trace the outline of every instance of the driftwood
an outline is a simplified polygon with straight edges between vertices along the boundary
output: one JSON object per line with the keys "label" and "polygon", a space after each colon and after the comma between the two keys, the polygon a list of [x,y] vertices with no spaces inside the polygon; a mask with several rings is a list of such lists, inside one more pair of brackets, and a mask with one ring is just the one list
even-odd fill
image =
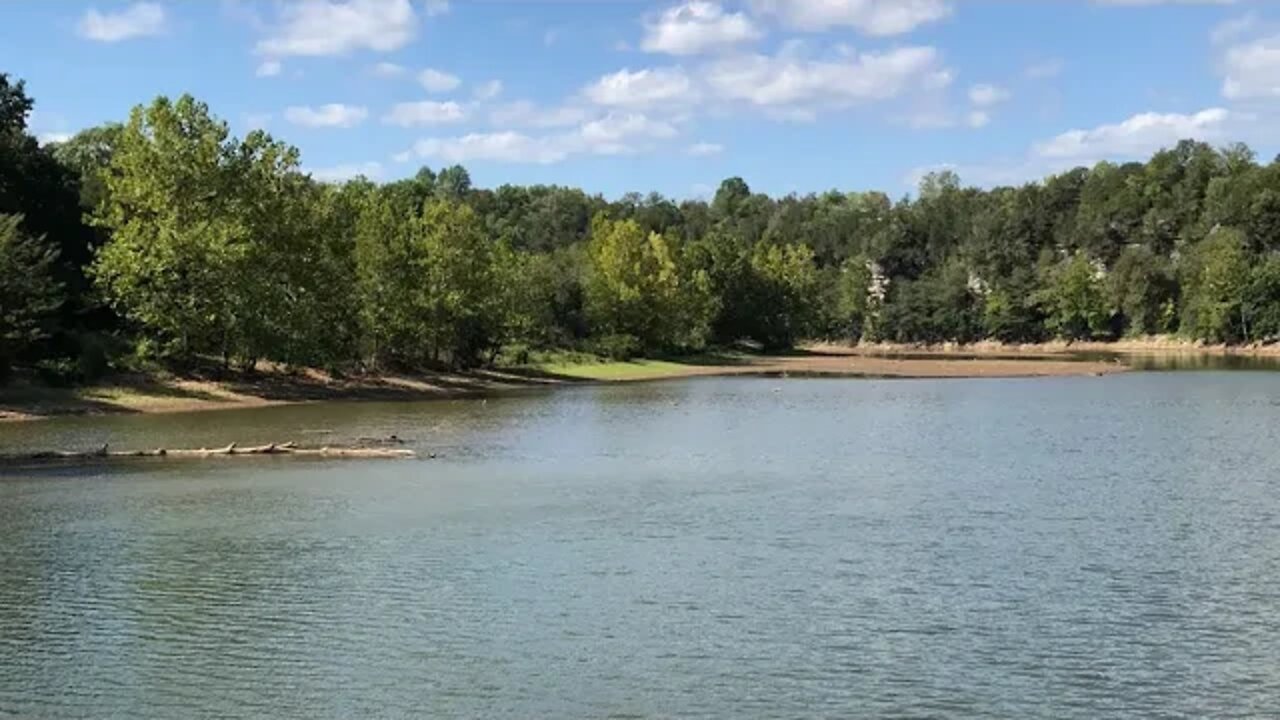
{"label": "driftwood", "polygon": [[235,443],[219,448],[179,449],[160,448],[148,450],[118,451],[111,450],[108,445],[89,451],[49,451],[9,454],[0,454],[0,466],[13,464],[85,460],[134,458],[194,458],[270,456],[313,457],[322,458],[377,458],[392,459],[417,457],[413,450],[394,448],[358,446],[336,446],[304,447],[292,442],[240,447]]}

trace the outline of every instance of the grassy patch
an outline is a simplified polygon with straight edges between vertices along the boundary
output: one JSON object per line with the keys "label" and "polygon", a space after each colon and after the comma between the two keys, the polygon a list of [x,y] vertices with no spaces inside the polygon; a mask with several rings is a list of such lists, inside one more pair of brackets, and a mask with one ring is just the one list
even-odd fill
{"label": "grassy patch", "polygon": [[640,359],[631,361],[617,361],[597,360],[586,362],[557,362],[541,363],[535,366],[539,370],[551,374],[582,379],[597,380],[632,380],[674,376],[678,376],[687,372],[690,366],[682,363],[663,360]]}

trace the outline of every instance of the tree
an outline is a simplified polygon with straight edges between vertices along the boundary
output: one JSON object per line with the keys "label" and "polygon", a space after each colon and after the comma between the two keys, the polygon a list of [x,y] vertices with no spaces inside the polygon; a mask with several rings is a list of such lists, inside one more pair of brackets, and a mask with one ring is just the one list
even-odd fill
{"label": "tree", "polygon": [[1112,312],[1107,307],[1103,281],[1105,276],[1084,253],[1076,253],[1071,258],[1050,268],[1047,273],[1047,282],[1039,297],[1046,311],[1046,327],[1052,333],[1069,340],[1089,340],[1108,332]]}
{"label": "tree", "polygon": [[1234,228],[1219,228],[1191,249],[1183,270],[1182,284],[1184,300],[1182,329],[1192,337],[1212,342],[1230,342],[1250,338],[1243,306],[1246,288],[1249,281],[1250,261],[1244,233]]}
{"label": "tree", "polygon": [[13,362],[29,354],[43,341],[49,338],[57,312],[64,301],[62,289],[52,274],[56,259],[56,251],[44,243],[25,235],[20,229],[22,217],[13,215],[0,215],[0,378],[7,374]]}
{"label": "tree", "polygon": [[503,309],[502,292],[508,289],[499,286],[495,266],[495,249],[485,238],[481,221],[469,206],[443,200],[429,201],[417,223],[415,235],[415,269],[420,281],[418,292],[418,319],[422,324],[430,361],[439,362],[446,356],[452,365],[465,367],[473,366],[487,353],[496,349],[502,343]]}
{"label": "tree", "polygon": [[120,134],[106,179],[106,199],[95,212],[95,221],[112,232],[112,241],[99,252],[93,270],[102,290],[117,309],[153,334],[159,354],[188,362],[201,353],[219,354],[226,366],[236,356],[252,367],[253,361],[290,342],[280,320],[297,299],[301,286],[295,272],[307,258],[302,249],[308,229],[305,222],[297,151],[257,131],[243,141],[232,138],[225,124],[212,116],[205,105],[185,95],[176,102],[160,97],[148,107],[135,108]]}
{"label": "tree", "polygon": [[1257,341],[1271,341],[1280,339],[1280,258],[1272,257],[1254,268],[1250,275],[1248,284],[1245,288],[1242,301],[1244,320],[1249,330],[1249,339]]}
{"label": "tree", "polygon": [[713,306],[707,273],[679,266],[677,257],[668,241],[658,233],[646,233],[635,220],[612,221],[599,214],[592,222],[592,238],[588,247],[590,270],[586,287],[586,310],[593,329],[600,335],[632,337],[644,348],[658,350],[700,347],[707,337]]}

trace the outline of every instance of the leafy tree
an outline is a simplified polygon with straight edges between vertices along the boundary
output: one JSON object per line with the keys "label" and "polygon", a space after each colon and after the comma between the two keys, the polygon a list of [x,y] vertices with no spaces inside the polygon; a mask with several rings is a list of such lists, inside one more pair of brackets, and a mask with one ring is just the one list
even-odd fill
{"label": "leafy tree", "polygon": [[1145,246],[1136,245],[1125,248],[1106,278],[1108,305],[1118,311],[1123,333],[1137,336],[1174,331],[1176,323],[1175,303],[1177,285],[1168,262]]}
{"label": "leafy tree", "polygon": [[657,233],[646,233],[635,220],[612,221],[599,214],[592,222],[592,238],[588,247],[590,270],[586,286],[586,309],[593,328],[599,335],[632,336],[645,348],[660,349],[700,347],[706,338],[713,308],[708,277],[705,273],[680,267],[677,256],[665,238]]}
{"label": "leafy tree", "polygon": [[1272,257],[1256,266],[1250,274],[1249,282],[1245,289],[1242,303],[1244,319],[1248,327],[1249,339],[1257,341],[1271,341],[1280,339],[1280,258]]}
{"label": "leafy tree", "polygon": [[0,378],[7,374],[12,363],[30,353],[42,342],[49,338],[57,312],[64,301],[64,294],[53,274],[56,258],[56,251],[44,243],[25,235],[20,228],[22,217],[11,215],[0,215]]}
{"label": "leafy tree", "polygon": [[1107,307],[1103,273],[1082,253],[1077,253],[1065,261],[1048,269],[1046,285],[1039,296],[1046,313],[1046,328],[1055,335],[1070,340],[1089,340],[1109,332],[1111,314]]}
{"label": "leafy tree", "polygon": [[1191,249],[1183,270],[1182,286],[1184,299],[1182,328],[1192,337],[1213,342],[1229,342],[1249,338],[1243,304],[1250,271],[1250,261],[1245,234],[1234,228],[1222,228],[1215,231]]}

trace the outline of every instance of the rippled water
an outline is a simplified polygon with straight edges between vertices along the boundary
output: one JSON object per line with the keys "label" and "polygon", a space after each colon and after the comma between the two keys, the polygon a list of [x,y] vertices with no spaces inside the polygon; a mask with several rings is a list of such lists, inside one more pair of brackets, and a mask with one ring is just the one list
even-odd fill
{"label": "rippled water", "polygon": [[172,416],[78,419],[0,427],[0,446],[209,444],[399,433],[440,460],[332,462],[251,459],[48,470],[0,479],[0,715],[26,718],[683,717],[1277,717],[1280,703],[1280,376],[1257,373],[1138,373],[1104,378],[920,381],[718,379],[574,389],[478,402],[316,406]]}

